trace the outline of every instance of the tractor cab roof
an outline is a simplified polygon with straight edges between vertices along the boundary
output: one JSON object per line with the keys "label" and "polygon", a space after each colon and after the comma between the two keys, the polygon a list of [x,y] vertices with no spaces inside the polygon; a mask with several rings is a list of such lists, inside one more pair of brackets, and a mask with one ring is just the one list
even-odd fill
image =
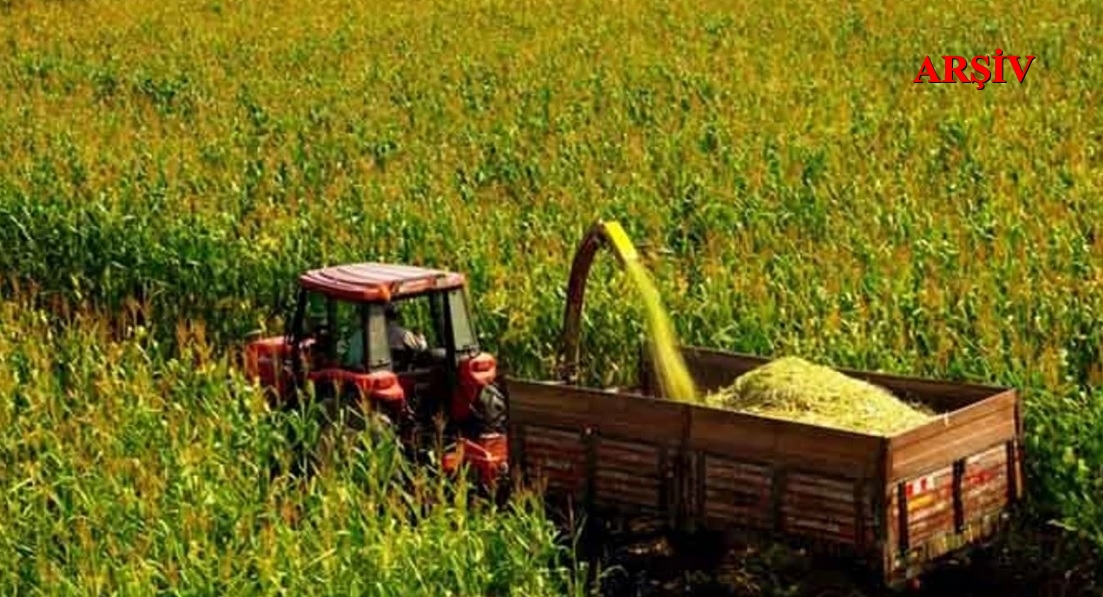
{"label": "tractor cab roof", "polygon": [[407,265],[379,263],[357,263],[309,270],[300,276],[299,281],[301,287],[346,300],[361,302],[384,302],[432,290],[448,290],[461,287],[465,284],[465,277],[461,274],[447,271]]}

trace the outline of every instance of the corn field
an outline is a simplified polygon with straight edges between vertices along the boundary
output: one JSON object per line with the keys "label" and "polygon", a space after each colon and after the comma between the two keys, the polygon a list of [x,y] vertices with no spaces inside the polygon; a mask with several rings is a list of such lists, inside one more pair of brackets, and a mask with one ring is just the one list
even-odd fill
{"label": "corn field", "polygon": [[[405,594],[557,593],[574,587],[538,506],[495,515],[443,502],[404,527],[372,513],[413,508],[387,481],[393,462],[377,449],[304,489],[269,480],[266,461],[279,455],[282,435],[234,367],[233,354],[249,332],[278,333],[295,276],[305,268],[348,261],[394,261],[454,269],[468,274],[481,337],[513,375],[551,375],[571,255],[581,234],[595,218],[615,219],[642,245],[681,342],[769,356],[793,354],[835,366],[1013,385],[1025,393],[1031,514],[1103,548],[1103,113],[1099,31],[1103,4],[1081,1],[917,3],[709,0],[379,2],[199,0],[0,1],[0,260],[5,296],[0,312],[0,551],[0,589],[4,594],[134,592]],[[587,382],[612,386],[630,380],[645,320],[611,257],[596,265],[588,292],[583,337]],[[1037,56],[1023,82],[984,86],[913,84],[925,56],[996,54]]]}

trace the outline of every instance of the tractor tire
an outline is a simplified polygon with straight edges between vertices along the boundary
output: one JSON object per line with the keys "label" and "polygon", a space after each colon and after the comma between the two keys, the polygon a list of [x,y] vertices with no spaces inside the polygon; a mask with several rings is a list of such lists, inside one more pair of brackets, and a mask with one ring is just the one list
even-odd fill
{"label": "tractor tire", "polygon": [[395,426],[390,417],[383,413],[373,411],[365,414],[354,404],[334,398],[328,398],[321,401],[323,419],[317,454],[320,466],[326,466],[332,463],[337,455],[347,457],[354,449],[364,447],[360,441],[365,433],[369,434],[368,444],[373,446],[383,442],[396,441]]}

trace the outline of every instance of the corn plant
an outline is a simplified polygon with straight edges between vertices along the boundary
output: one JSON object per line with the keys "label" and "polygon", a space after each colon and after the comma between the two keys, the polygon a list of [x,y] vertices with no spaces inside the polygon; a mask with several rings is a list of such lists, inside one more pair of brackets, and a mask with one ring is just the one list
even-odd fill
{"label": "corn plant", "polygon": [[[1103,434],[1100,265],[1100,135],[1098,30],[1103,4],[1078,0],[1045,0],[1012,9],[977,0],[931,8],[914,3],[693,1],[350,2],[96,1],[80,3],[0,2],[0,268],[8,294],[35,293],[35,304],[49,314],[137,310],[167,352],[177,321],[204,322],[212,344],[228,349],[252,330],[279,331],[279,298],[303,268],[347,261],[399,261],[456,269],[469,274],[484,341],[516,375],[550,375],[573,245],[594,218],[617,219],[635,241],[669,250],[649,265],[682,342],[766,355],[795,354],[831,365],[1015,385],[1027,395],[1030,489],[1037,512],[1102,544]],[[95,338],[70,349],[88,370],[78,392],[108,392],[103,413],[61,416],[63,404],[101,404],[69,397],[52,353],[9,363],[5,409],[34,398],[51,416],[22,422],[8,449],[55,455],[49,479],[84,478],[72,462],[87,462],[105,442],[123,462],[151,443],[174,476],[198,466],[212,480],[228,456],[171,454],[186,431],[160,420],[206,416],[203,395],[183,397],[168,380],[207,380],[142,364],[138,346]],[[88,499],[27,483],[35,511],[11,548],[56,554],[10,559],[20,578],[84,578],[73,587],[94,587],[110,574],[187,586],[219,582],[210,545],[178,529],[218,529],[262,499],[213,495],[230,513],[171,511],[170,531],[135,530],[109,477],[97,477]],[[608,261],[596,264],[588,295],[582,347],[589,355],[586,382],[608,385],[629,381],[644,325],[622,274]],[[1036,55],[1025,81],[989,86],[912,84],[925,56],[993,54]],[[321,546],[275,537],[244,546],[230,530],[209,531],[239,553],[268,554],[250,566],[289,575],[288,587],[318,574],[350,579]],[[51,514],[110,507],[116,518],[91,518],[118,536],[115,544]],[[204,419],[253,454],[270,433]],[[110,566],[127,558],[158,563],[159,568]],[[170,504],[209,499],[196,487]],[[144,467],[127,474],[157,490]],[[5,324],[10,335],[31,324],[21,317]],[[238,492],[234,483],[212,483],[209,491]],[[77,425],[81,415],[112,423]],[[379,554],[376,566],[402,566]]]}

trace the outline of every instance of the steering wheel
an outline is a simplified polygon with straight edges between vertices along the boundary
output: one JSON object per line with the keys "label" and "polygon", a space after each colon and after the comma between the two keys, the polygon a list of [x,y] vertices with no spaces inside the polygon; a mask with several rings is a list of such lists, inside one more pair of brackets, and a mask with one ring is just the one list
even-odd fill
{"label": "steering wheel", "polygon": [[425,350],[420,350],[406,349],[412,367],[420,367],[429,366],[435,363],[439,358],[437,352],[443,353],[443,349],[434,348],[430,348]]}
{"label": "steering wheel", "polygon": [[395,372],[403,372],[412,369],[414,365],[414,356],[408,348],[391,347],[392,359],[392,367]]}

